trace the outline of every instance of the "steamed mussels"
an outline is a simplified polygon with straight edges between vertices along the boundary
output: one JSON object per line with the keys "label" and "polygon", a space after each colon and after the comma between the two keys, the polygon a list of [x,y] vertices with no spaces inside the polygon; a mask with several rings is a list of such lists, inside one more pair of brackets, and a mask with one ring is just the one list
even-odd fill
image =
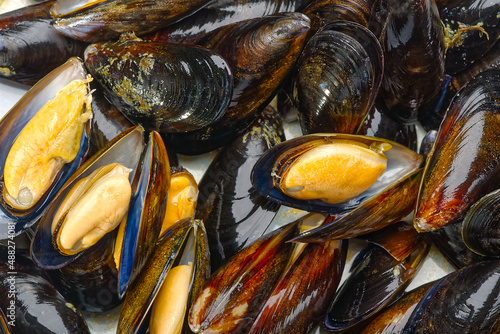
{"label": "steamed mussels", "polygon": [[421,156],[397,143],[377,138],[340,134],[316,134],[296,138],[277,145],[264,154],[254,167],[252,174],[252,182],[260,194],[276,202],[307,211],[334,214],[341,214],[358,206],[363,202],[375,196],[384,189],[415,170],[421,163]]}
{"label": "steamed mussels", "polygon": [[31,89],[24,96],[9,112],[0,123],[1,128],[0,141],[2,148],[0,155],[0,171],[2,179],[1,190],[1,211],[0,216],[2,235],[7,237],[7,222],[16,222],[15,234],[19,233],[35,222],[37,217],[42,213],[60,188],[85,157],[88,145],[89,121],[92,117],[91,104],[92,99],[89,89],[89,82],[93,80],[87,73],[81,61],[76,58],[72,58],[52,72]]}
{"label": "steamed mussels", "polygon": [[[166,199],[170,178],[170,170],[167,154],[161,138],[155,133],[145,133],[141,127],[134,127],[125,131],[88,160],[63,187],[41,220],[32,241],[31,252],[35,263],[45,269],[51,270],[52,280],[64,280],[60,284],[65,286],[66,293],[72,295],[75,291],[73,284],[82,284],[81,290],[85,291],[88,285],[95,284],[98,280],[83,281],[71,276],[67,272],[110,271],[112,278],[101,278],[106,289],[111,289],[113,298],[118,301],[124,294],[130,282],[134,280],[149,257],[160,232],[167,202],[159,199]],[[124,232],[121,240],[122,248],[114,250],[119,256],[113,256],[113,251],[115,235],[108,233],[120,224],[124,224]],[[85,298],[85,293],[92,293],[94,286],[88,292],[76,291],[79,298]],[[77,300],[75,304],[85,304],[85,301]],[[109,269],[100,268],[105,264]],[[128,154],[122,154],[125,149]],[[114,258],[118,259],[116,264]]]}

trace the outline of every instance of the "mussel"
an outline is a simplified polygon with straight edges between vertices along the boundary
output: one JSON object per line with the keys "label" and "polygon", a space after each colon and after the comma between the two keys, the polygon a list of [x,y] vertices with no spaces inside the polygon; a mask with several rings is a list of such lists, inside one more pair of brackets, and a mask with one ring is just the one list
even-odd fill
{"label": "mussel", "polygon": [[72,58],[52,72],[29,90],[1,121],[0,143],[3,149],[0,153],[0,172],[1,176],[0,191],[0,221],[1,237],[5,238],[8,234],[14,236],[33,224],[42,213],[63,184],[81,163],[87,153],[89,131],[90,133],[89,121],[92,117],[90,105],[91,100],[88,85],[92,78],[88,77],[82,62],[76,58]]}
{"label": "mussel", "polygon": [[[166,201],[160,200],[166,198],[170,179],[170,171],[167,154],[162,141],[158,134],[153,132],[145,135],[144,130],[138,126],[126,130],[93,156],[68,180],[41,219],[31,245],[31,253],[35,263],[45,269],[57,270],[61,279],[74,281],[66,284],[68,294],[77,294],[79,298],[85,296],[83,292],[70,290],[75,282],[86,284],[93,280],[80,280],[77,276],[66,273],[78,271],[72,265],[91,267],[80,272],[92,271],[92,267],[101,267],[106,262],[115,281],[114,290],[118,295],[118,300],[123,296],[129,284],[140,271],[149,256],[158,237],[165,212]],[[119,239],[122,247],[116,247],[114,257],[112,253],[115,236],[108,233],[104,236],[107,240],[98,240],[96,234],[102,234],[102,230],[111,231],[112,226],[123,221],[124,226],[123,239]],[[73,242],[66,243],[60,242],[66,227],[81,219],[92,226],[77,227],[78,237],[70,230],[66,231]],[[96,245],[85,250],[88,239]],[[104,214],[108,215],[103,219],[95,219]],[[105,278],[104,285],[112,284]],[[103,209],[91,204],[104,205]],[[74,302],[79,305],[83,301]],[[92,258],[100,259],[93,262]]]}
{"label": "mussel", "polygon": [[309,40],[297,62],[294,74],[292,91],[295,104],[297,108],[303,134],[329,132],[354,134],[361,125],[368,112],[372,107],[383,77],[384,62],[381,46],[377,39],[367,28],[352,22],[336,22],[325,26]]}
{"label": "mussel", "polygon": [[210,275],[209,256],[206,235],[202,221],[186,218],[176,223],[160,237],[151,256],[144,269],[132,285],[124,301],[120,317],[117,333],[135,333],[141,328],[148,326],[147,321],[149,313],[149,333],[179,333],[186,324],[184,320],[195,298],[206,280]]}
{"label": "mussel", "polygon": [[[420,155],[397,143],[378,138],[343,134],[315,134],[292,139],[277,145],[264,154],[254,167],[252,174],[252,183],[260,194],[281,204],[308,211],[331,214],[344,214],[358,206],[417,169],[422,159]],[[335,179],[331,175],[344,175]],[[338,185],[340,189],[333,189]]]}
{"label": "mussel", "polygon": [[141,41],[128,36],[117,42],[91,44],[85,51],[85,62],[89,71],[101,85],[107,98],[129,119],[135,124],[140,124],[148,130],[155,130],[163,133],[191,131],[211,124],[220,118],[226,110],[230,100],[233,85],[231,72],[225,60],[217,54],[209,50],[195,46],[170,44]]}
{"label": "mussel", "polygon": [[466,212],[478,199],[497,188],[498,178],[500,174],[500,152],[497,144],[500,140],[500,124],[498,114],[500,110],[498,95],[500,84],[500,70],[488,70],[477,76],[458,92],[448,110],[446,116],[440,127],[430,155],[427,159],[414,219],[416,229],[420,231],[434,230],[462,219]]}
{"label": "mussel", "polygon": [[50,11],[54,17],[54,27],[63,34],[72,38],[90,42],[95,42],[116,39],[121,33],[133,31],[139,34],[145,34],[166,26],[191,14],[209,3],[208,0],[185,1],[165,0],[151,2],[147,0],[101,0],[93,1],[81,0],[77,1],[69,0],[58,0]]}

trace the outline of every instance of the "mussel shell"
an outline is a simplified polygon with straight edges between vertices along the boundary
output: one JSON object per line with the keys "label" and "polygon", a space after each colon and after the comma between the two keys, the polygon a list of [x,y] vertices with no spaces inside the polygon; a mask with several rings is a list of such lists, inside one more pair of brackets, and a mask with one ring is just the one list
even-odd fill
{"label": "mussel shell", "polygon": [[148,0],[111,0],[101,1],[88,5],[88,1],[84,0],[75,1],[71,0],[58,0],[51,11],[55,19],[53,24],[57,30],[63,34],[72,38],[92,42],[116,39],[121,33],[133,31],[139,35],[151,32],[157,29],[164,27],[185,17],[206,5],[210,1],[206,0],[185,1],[161,0],[152,2]]}
{"label": "mussel shell", "polygon": [[[311,212],[325,213],[330,214],[344,214],[353,209],[359,206],[364,202],[372,198],[417,169],[422,161],[422,157],[409,149],[397,143],[384,139],[362,136],[343,134],[313,134],[292,139],[277,145],[272,148],[263,155],[255,165],[252,172],[252,182],[254,186],[261,195],[271,200],[287,206]],[[298,200],[286,195],[278,188],[274,184],[272,173],[273,167],[276,163],[282,163],[286,161],[289,154],[297,151],[296,147],[317,140],[324,140],[326,144],[328,141],[334,139],[347,139],[361,142],[369,146],[374,143],[390,143],[392,148],[384,153],[387,158],[387,169],[371,187],[364,192],[350,200],[339,204],[329,204],[320,200]]]}
{"label": "mussel shell", "polygon": [[284,275],[262,308],[249,332],[253,334],[258,333],[309,333],[320,321],[327,309],[329,301],[333,298],[343,273],[347,249],[347,241],[338,240],[319,244],[309,244]]}
{"label": "mussel shell", "polygon": [[78,155],[72,162],[63,166],[50,189],[44,194],[37,204],[27,211],[23,212],[12,209],[3,199],[4,186],[3,177],[5,163],[10,148],[24,127],[46,102],[55,97],[58,91],[70,82],[76,79],[85,79],[87,73],[80,59],[72,58],[65,63],[47,75],[28,91],[4,117],[0,122],[0,145],[2,149],[0,153],[0,240],[8,237],[17,235],[27,228],[35,223],[38,218],[45,210],[65,182],[80,165],[87,154],[88,138],[90,127],[84,127]]}
{"label": "mussel shell", "polygon": [[210,331],[226,333],[239,333],[248,328],[254,320],[266,299],[270,296],[276,284],[279,280],[292,254],[293,244],[287,241],[297,233],[297,223],[291,223],[258,239],[253,243],[238,253],[210,276],[194,303],[189,315],[189,327],[195,333]]}
{"label": "mussel shell", "polygon": [[404,290],[412,281],[429,250],[429,244],[423,240],[414,246],[412,254],[403,260],[398,261],[384,250],[372,244],[362,251],[354,261],[355,266],[346,280],[339,289],[323,322],[324,328],[331,331],[339,331],[356,328],[362,325],[384,307],[388,305],[402,294]]}
{"label": "mussel shell", "polygon": [[277,213],[279,206],[269,201],[258,194],[251,184],[250,175],[253,166],[263,153],[275,144],[285,140],[281,119],[277,113],[272,107],[268,107],[249,128],[232,143],[223,147],[206,170],[199,184],[200,193],[195,217],[204,221],[208,236],[212,270],[219,268],[223,263],[263,234]]}
{"label": "mussel shell", "polygon": [[356,134],[361,135],[388,139],[401,144],[416,152],[418,147],[417,132],[415,124],[404,124],[394,119],[387,110],[384,109],[384,105],[380,103],[375,103],[375,104],[368,113],[363,123],[356,133]]}
{"label": "mussel shell", "polygon": [[467,213],[464,219],[462,229],[462,235],[465,245],[474,252],[484,256],[500,256],[500,189],[486,195],[476,202]]}
{"label": "mussel shell", "polygon": [[91,158],[71,177],[58,194],[45,214],[41,219],[31,245],[31,251],[32,257],[36,264],[46,269],[60,269],[92,249],[92,247],[84,251],[71,256],[61,255],[52,245],[51,225],[53,217],[60,203],[75,183],[80,179],[87,176],[96,169],[112,162],[116,162],[134,171],[130,174],[132,189],[132,196],[128,213],[118,275],[118,285],[120,297],[124,294],[127,287],[141,269],[151,253],[160,231],[166,205],[166,201],[159,200],[166,198],[170,179],[168,159],[165,148],[161,139],[157,133],[150,133],[145,139],[143,127],[137,126],[123,132]]}
{"label": "mussel shell", "polygon": [[348,213],[329,223],[307,231],[299,235],[294,241],[307,242],[324,242],[328,240],[345,239],[354,237],[379,230],[389,225],[396,223],[412,212],[415,204],[422,175],[422,168],[402,178],[400,181],[382,191],[377,195],[365,201],[358,207]]}
{"label": "mussel shell", "polygon": [[377,1],[373,7],[369,27],[379,39],[384,53],[385,63],[385,71],[379,95],[395,117],[402,121],[409,122],[415,121],[420,107],[431,101],[438,93],[444,79],[444,37],[438,10],[433,0],[406,1],[392,0],[390,1]]}
{"label": "mussel shell", "polygon": [[368,27],[369,20],[372,7],[375,1],[373,0],[351,0],[347,1],[333,0],[320,0],[316,1],[312,1],[302,12],[306,15],[311,18],[311,32],[315,32],[324,26],[330,23],[340,21],[347,21],[356,23]]}
{"label": "mussel shell", "polygon": [[500,308],[500,300],[499,296],[500,290],[499,271],[500,261],[485,261],[468,266],[460,270],[447,275],[429,289],[415,309],[403,331],[405,333],[440,333],[444,334],[461,333],[498,333],[500,329],[498,319]]}
{"label": "mussel shell", "polygon": [[241,21],[267,16],[279,13],[292,12],[298,12],[311,0],[285,0],[281,1],[269,0],[237,0],[233,1],[221,0],[215,0],[192,15],[178,22],[167,27],[154,32],[149,35],[143,36],[145,40],[170,42],[177,43],[195,43],[206,35],[219,28],[225,26]]}
{"label": "mussel shell", "polygon": [[217,54],[201,47],[129,40],[117,42],[92,44],[85,50],[85,62],[89,71],[101,85],[107,98],[129,119],[135,124],[140,124],[148,130],[156,130],[162,133],[191,131],[209,125],[221,117],[229,104],[232,90],[232,75],[226,61]]}
{"label": "mussel shell", "polygon": [[466,28],[473,27],[477,29],[471,29],[461,33],[457,42],[449,46],[446,51],[446,72],[450,74],[456,74],[465,69],[476,61],[481,59],[496,42],[500,35],[500,24],[497,17],[500,13],[500,1],[491,1],[465,0],[456,2],[440,9],[440,16],[446,33],[450,34],[447,38],[452,39],[461,26]]}
{"label": "mussel shell", "polygon": [[360,332],[360,334],[382,334],[401,333],[413,311],[422,298],[428,290],[436,282],[429,282],[405,293],[401,298],[383,311],[376,317],[364,328]]}
{"label": "mussel shell", "polygon": [[42,3],[26,7],[0,15],[0,47],[2,51],[0,59],[0,76],[26,84],[34,84],[48,73],[64,63],[71,57],[82,57],[86,44],[61,35],[51,24],[52,19],[49,10],[55,1],[47,1]]}
{"label": "mussel shell", "polygon": [[54,287],[48,280],[38,275],[25,272],[19,272],[11,273],[7,265],[2,265],[0,269],[2,273],[0,277],[0,308],[4,313],[9,329],[6,333],[13,334],[50,334],[54,333],[69,334],[91,334],[83,317]]}
{"label": "mussel shell", "polygon": [[178,153],[190,155],[205,153],[220,147],[230,142],[239,136],[254,121],[257,116],[269,103],[278,91],[291,71],[303,47],[309,28],[309,20],[306,16],[296,13],[283,13],[250,20],[219,28],[203,38],[198,44],[218,52],[229,63],[234,79],[234,87],[230,105],[220,120],[199,130],[164,136],[167,146],[172,148]]}
{"label": "mussel shell", "polygon": [[427,160],[421,186],[414,220],[415,226],[419,231],[426,231],[433,230],[462,219],[469,208],[483,196],[497,188],[500,174],[500,148],[497,144],[500,140],[500,124],[498,114],[500,110],[498,95],[500,84],[500,70],[490,70],[483,72],[468,83],[455,97],[447,112],[446,117],[441,124],[431,155]]}
{"label": "mussel shell", "polygon": [[131,286],[124,300],[117,331],[117,333],[135,333],[143,326],[148,314],[157,295],[169,271],[173,266],[177,256],[184,250],[184,246],[191,232],[195,237],[195,244],[192,285],[187,308],[188,311],[193,300],[197,295],[205,281],[210,275],[209,254],[206,233],[202,221],[190,218],[181,220],[177,223],[168,231],[160,237],[150,258],[135,282]]}
{"label": "mussel shell", "polygon": [[368,112],[372,107],[383,77],[384,61],[381,47],[376,37],[365,27],[352,22],[336,22],[325,26],[309,40],[297,62],[293,80],[293,98],[297,108],[303,134],[329,132],[354,134],[361,125]]}

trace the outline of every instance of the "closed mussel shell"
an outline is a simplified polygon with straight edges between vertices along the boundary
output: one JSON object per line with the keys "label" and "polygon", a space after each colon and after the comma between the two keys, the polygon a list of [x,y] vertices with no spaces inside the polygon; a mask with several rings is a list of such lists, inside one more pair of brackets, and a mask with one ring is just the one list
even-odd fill
{"label": "closed mussel shell", "polygon": [[201,219],[205,222],[209,242],[212,270],[216,269],[238,252],[264,234],[279,209],[279,205],[269,201],[258,194],[250,182],[250,174],[254,164],[264,152],[277,143],[285,140],[281,119],[275,110],[268,106],[252,125],[233,142],[223,147],[207,169],[199,183],[200,193],[198,204],[196,210],[196,218]]}
{"label": "closed mussel shell", "polygon": [[286,267],[293,250],[293,243],[286,242],[296,234],[298,229],[296,223],[292,223],[284,227],[265,235],[238,253],[210,276],[195,301],[189,315],[189,327],[195,333],[214,332],[221,333],[239,333],[248,329],[266,300],[271,294]]}
{"label": "closed mussel shell", "polygon": [[[344,134],[313,134],[292,139],[275,146],[265,153],[255,165],[252,174],[252,183],[259,193],[269,199],[284,205],[311,212],[334,214],[344,214],[379,194],[416,170],[422,161],[422,157],[404,146],[391,141],[379,138]],[[291,197],[280,189],[283,177],[282,171],[286,171],[288,167],[316,148],[322,149],[326,145],[334,144],[339,141],[362,145],[368,147],[392,147],[383,152],[387,161],[387,165],[384,171],[368,189],[342,202],[330,203],[321,199],[303,199]],[[322,178],[316,175],[315,171],[328,165],[324,163],[325,154],[312,154],[312,163],[304,180],[321,184]],[[353,166],[349,164],[349,168],[345,167],[339,168],[349,176],[351,172],[353,178],[356,173],[356,179],[361,171],[354,172]],[[328,176],[328,180],[335,180],[335,177]]]}
{"label": "closed mussel shell", "polygon": [[430,155],[427,159],[424,174],[420,188],[414,221],[416,229],[420,231],[427,231],[434,230],[462,219],[469,208],[484,195],[498,188],[498,178],[500,174],[500,152],[497,144],[500,140],[500,124],[498,114],[500,110],[498,95],[500,84],[500,70],[488,70],[475,77],[455,96],[440,127]]}
{"label": "closed mussel shell", "polygon": [[234,79],[234,88],[230,104],[224,115],[216,122],[198,130],[164,136],[167,146],[182,154],[193,155],[209,152],[230,142],[239,136],[268,104],[276,94],[286,78],[291,72],[305,42],[310,22],[306,16],[296,13],[283,13],[245,21],[222,27],[205,36],[198,44],[219,53],[229,63]]}
{"label": "closed mussel shell", "polygon": [[[182,328],[182,322],[194,299],[210,274],[209,257],[206,235],[202,221],[189,218],[180,221],[174,225],[160,237],[151,256],[137,279],[131,286],[125,298],[120,316],[117,333],[136,333],[142,328],[147,328],[146,318],[155,303],[161,303],[157,299],[162,297],[160,291],[167,280],[167,276],[172,272],[172,268],[190,263],[192,274],[187,278],[189,290],[187,301],[185,301],[184,311],[180,310],[175,310],[182,315],[180,324],[169,325],[168,328]],[[168,287],[178,295],[184,294],[180,287],[173,285]],[[163,303],[173,303],[173,300],[167,300]],[[149,323],[161,320],[154,318]],[[181,260],[186,253],[186,261]],[[164,314],[159,317],[170,317]]]}
{"label": "closed mussel shell", "polygon": [[51,10],[51,12],[55,19],[53,24],[58,31],[69,37],[90,42],[94,42],[115,39],[122,33],[132,31],[138,34],[144,34],[166,26],[187,16],[209,3],[209,0],[182,1],[174,0],[162,0],[153,2],[146,0],[104,0],[92,1],[80,0],[76,1],[70,0],[58,0]]}
{"label": "closed mussel shell", "polygon": [[441,333],[445,334],[460,333],[498,333],[500,329],[498,319],[500,308],[500,289],[499,260],[485,261],[468,266],[446,276],[430,288],[416,307],[403,330],[404,333]]}
{"label": "closed mussel shell", "polygon": [[[78,108],[73,109],[77,112],[68,124],[79,125],[72,128],[82,132],[80,136],[77,132],[51,132],[52,137],[46,137],[47,131],[40,131],[50,123],[54,129],[61,129],[55,125],[60,123],[63,118],[56,115],[69,115],[69,109],[60,106],[70,104],[62,101],[71,96],[75,96],[75,92],[68,94],[68,90],[63,90],[67,85],[78,80],[83,83],[90,81],[86,77],[87,73],[81,61],[76,58],[72,58],[50,73],[29,90],[3,118],[0,122],[0,145],[2,149],[0,153],[0,173],[2,180],[0,184],[0,238],[17,235],[36,222],[37,218],[41,215],[64,183],[79,166],[86,155],[88,144],[88,135],[90,130],[87,120],[91,117],[91,113],[84,104]],[[25,186],[18,186],[31,193],[33,203],[25,208],[14,208],[7,200],[6,171],[15,176],[29,170],[34,170],[30,179],[33,185],[40,184],[46,184],[43,188],[26,183],[27,178],[19,182]],[[48,171],[54,160],[60,160],[61,151],[57,149],[61,145],[53,145],[53,138],[59,138],[59,143],[71,147],[76,156],[70,161],[63,165],[51,175]],[[17,158],[24,157],[21,163],[13,164],[7,162],[10,153]],[[46,154],[42,155],[39,148],[45,146],[54,148],[48,149]],[[30,161],[40,161],[36,168],[31,167]],[[35,117],[42,108],[45,110],[43,116]],[[22,150],[11,149],[16,142]],[[24,132],[23,130],[32,119],[31,125]],[[38,160],[25,158],[39,156]],[[13,185],[19,178],[14,178]],[[64,134],[75,133],[69,136]],[[63,92],[57,95],[59,91]]]}
{"label": "closed mussel shell", "polygon": [[[159,135],[153,132],[145,136],[143,127],[137,126],[123,132],[87,161],[67,182],[42,218],[32,241],[31,253],[35,263],[45,269],[59,269],[64,270],[74,263],[93,263],[97,266],[101,266],[103,261],[95,260],[95,248],[99,246],[103,249],[98,256],[103,257],[105,253],[110,253],[107,266],[115,272],[113,284],[107,278],[102,284],[107,286],[115,284],[113,290],[121,299],[129,283],[141,269],[150,255],[160,231],[166,205],[166,201],[159,200],[166,198],[170,179],[168,159],[165,148]],[[74,189],[78,189],[80,181],[86,180],[97,172],[115,163],[128,171],[127,178],[130,185],[130,196],[125,203],[126,226],[120,256],[115,260],[112,255],[114,235],[109,233],[103,236],[109,240],[101,239],[96,245],[88,247],[82,251],[78,249],[67,254],[63,253],[59,239],[69,220],[65,216],[72,217],[77,215],[64,214],[52,233],[53,220],[59,214],[58,209],[66,198],[71,198]],[[109,209],[109,215],[114,217],[121,208],[115,208],[118,193],[108,196],[104,193],[95,195],[104,197],[97,202],[113,201],[99,208],[88,216],[87,220]],[[82,236],[75,245],[84,242],[89,234]],[[70,278],[79,280],[71,275],[65,275]],[[72,283],[67,283],[69,290]],[[106,229],[104,226],[96,229]],[[92,267],[85,270],[91,271]]]}
{"label": "closed mussel shell", "polygon": [[181,132],[198,129],[214,122],[225,112],[231,98],[232,86],[232,75],[226,61],[217,54],[202,47],[139,41],[130,39],[117,42],[90,44],[85,53],[86,66],[103,88],[106,96],[120,111],[135,124],[140,124],[148,130],[155,130],[162,133]]}
{"label": "closed mussel shell", "polygon": [[298,111],[299,119],[303,134],[328,132],[354,134],[361,125],[368,112],[372,107],[382,80],[384,64],[382,50],[377,38],[366,28],[353,22],[335,22],[324,27],[311,38],[305,47],[297,63],[293,79],[293,98]]}
{"label": "closed mussel shell", "polygon": [[471,207],[464,219],[462,229],[462,234],[463,240],[467,247],[476,253],[485,256],[500,256],[500,189],[484,196]]}
{"label": "closed mussel shell", "polygon": [[26,84],[34,84],[48,73],[64,63],[69,58],[74,56],[82,57],[86,44],[61,35],[51,24],[52,19],[49,10],[55,1],[45,1],[45,2],[21,8],[17,10],[0,15],[0,44],[2,51],[2,56],[0,60],[0,76]]}

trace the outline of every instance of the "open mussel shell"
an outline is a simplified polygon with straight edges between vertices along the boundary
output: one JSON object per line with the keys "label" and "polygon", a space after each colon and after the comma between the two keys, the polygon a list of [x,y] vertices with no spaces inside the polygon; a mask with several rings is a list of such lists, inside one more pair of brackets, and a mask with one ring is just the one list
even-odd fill
{"label": "open mussel shell", "polygon": [[297,109],[302,130],[304,134],[329,132],[354,134],[361,125],[368,112],[372,107],[382,80],[384,64],[382,49],[377,39],[367,28],[352,22],[336,22],[325,26],[309,40],[297,62],[293,80],[293,98]]}
{"label": "open mussel shell", "polygon": [[498,320],[500,309],[500,277],[499,272],[500,260],[479,262],[447,275],[430,288],[416,307],[402,332],[407,333],[423,333],[427,334],[436,333],[450,334],[455,333],[498,333],[500,329]]}
{"label": "open mussel shell", "polygon": [[468,212],[464,219],[462,229],[462,238],[467,247],[476,253],[485,256],[500,256],[500,189],[485,196],[475,203]]}
{"label": "open mussel shell", "polygon": [[166,26],[187,16],[209,3],[209,0],[182,1],[174,0],[162,0],[153,2],[146,0],[102,0],[94,1],[80,0],[76,1],[70,0],[60,0],[52,7],[51,12],[55,19],[53,24],[58,31],[69,37],[90,42],[94,42],[115,39],[123,32],[134,31],[138,34],[144,34]]}
{"label": "open mussel shell", "polygon": [[500,172],[500,148],[497,144],[500,140],[499,96],[500,86],[500,70],[492,69],[481,73],[472,80],[458,92],[450,106],[440,127],[429,157],[427,158],[414,219],[415,228],[420,231],[428,231],[437,229],[462,219],[470,207],[483,196],[498,188]]}
{"label": "open mussel shell", "polygon": [[[189,279],[189,292],[185,310],[186,314],[205,281],[210,274],[209,257],[206,235],[202,221],[186,218],[173,225],[158,241],[152,254],[138,278],[131,286],[125,298],[120,316],[117,333],[137,333],[140,328],[148,327],[146,321],[156,299],[162,297],[159,293],[169,273],[174,266],[187,265],[186,261],[192,263],[192,273]],[[173,285],[171,289],[177,289]],[[184,255],[187,260],[183,261]]]}
{"label": "open mussel shell", "polygon": [[65,86],[74,80],[85,80],[87,73],[83,63],[78,58],[71,58],[67,62],[51,72],[30,89],[4,117],[0,122],[0,145],[2,149],[0,153],[0,173],[1,177],[0,188],[0,239],[4,239],[8,236],[18,235],[24,230],[35,223],[38,218],[52,201],[56,194],[69,177],[80,165],[86,155],[88,144],[88,136],[91,128],[87,125],[84,126],[80,140],[80,146],[75,159],[71,162],[64,165],[58,173],[51,185],[37,202],[30,208],[26,210],[15,209],[6,203],[5,196],[6,189],[4,179],[5,165],[10,149],[18,136],[35,114]]}
{"label": "open mussel shell", "polygon": [[[355,259],[350,274],[338,290],[332,303],[323,321],[323,328],[333,332],[341,332],[349,330],[355,330],[362,326],[378,312],[402,295],[405,289],[415,277],[429,250],[430,244],[421,237],[419,242],[415,243],[411,240],[411,251],[408,256],[401,260],[397,260],[383,249],[373,244],[368,245]],[[402,243],[406,243],[397,233],[392,235]]]}
{"label": "open mussel shell", "polygon": [[129,119],[135,124],[140,124],[148,130],[154,130],[165,133],[192,131],[211,124],[221,117],[229,104],[233,86],[231,70],[225,60],[215,52],[197,46],[147,42],[136,40],[126,40],[117,42],[92,44],[85,50],[85,63],[90,72],[101,85],[107,98]]}
{"label": "open mussel shell", "polygon": [[128,176],[131,185],[132,195],[130,200],[118,269],[118,279],[119,295],[123,295],[129,283],[140,270],[151,253],[160,231],[165,209],[167,192],[170,181],[170,170],[166,151],[159,134],[152,132],[146,136],[142,127],[136,126],[123,132],[87,161],[62,188],[42,218],[32,240],[31,249],[32,258],[36,264],[45,269],[59,269],[69,264],[92,250],[92,247],[73,255],[62,255],[53,243],[51,227],[55,214],[62,202],[76,183],[89,175],[100,167],[114,163],[118,163],[132,171]]}
{"label": "open mussel shell", "polygon": [[[265,153],[254,166],[252,173],[252,182],[254,186],[261,195],[271,200],[287,206],[311,212],[334,214],[344,214],[377,195],[385,189],[417,169],[421,163],[422,157],[409,149],[397,143],[384,139],[363,136],[343,134],[313,134],[292,139],[275,146]],[[273,171],[277,165],[282,166],[290,162],[291,157],[299,156],[306,152],[307,148],[316,147],[330,143],[335,139],[344,140],[350,140],[364,144],[368,146],[389,144],[392,148],[384,152],[387,159],[387,167],[384,173],[366,190],[360,194],[342,203],[332,204],[316,199],[295,199],[285,194],[275,183],[276,176]]]}

